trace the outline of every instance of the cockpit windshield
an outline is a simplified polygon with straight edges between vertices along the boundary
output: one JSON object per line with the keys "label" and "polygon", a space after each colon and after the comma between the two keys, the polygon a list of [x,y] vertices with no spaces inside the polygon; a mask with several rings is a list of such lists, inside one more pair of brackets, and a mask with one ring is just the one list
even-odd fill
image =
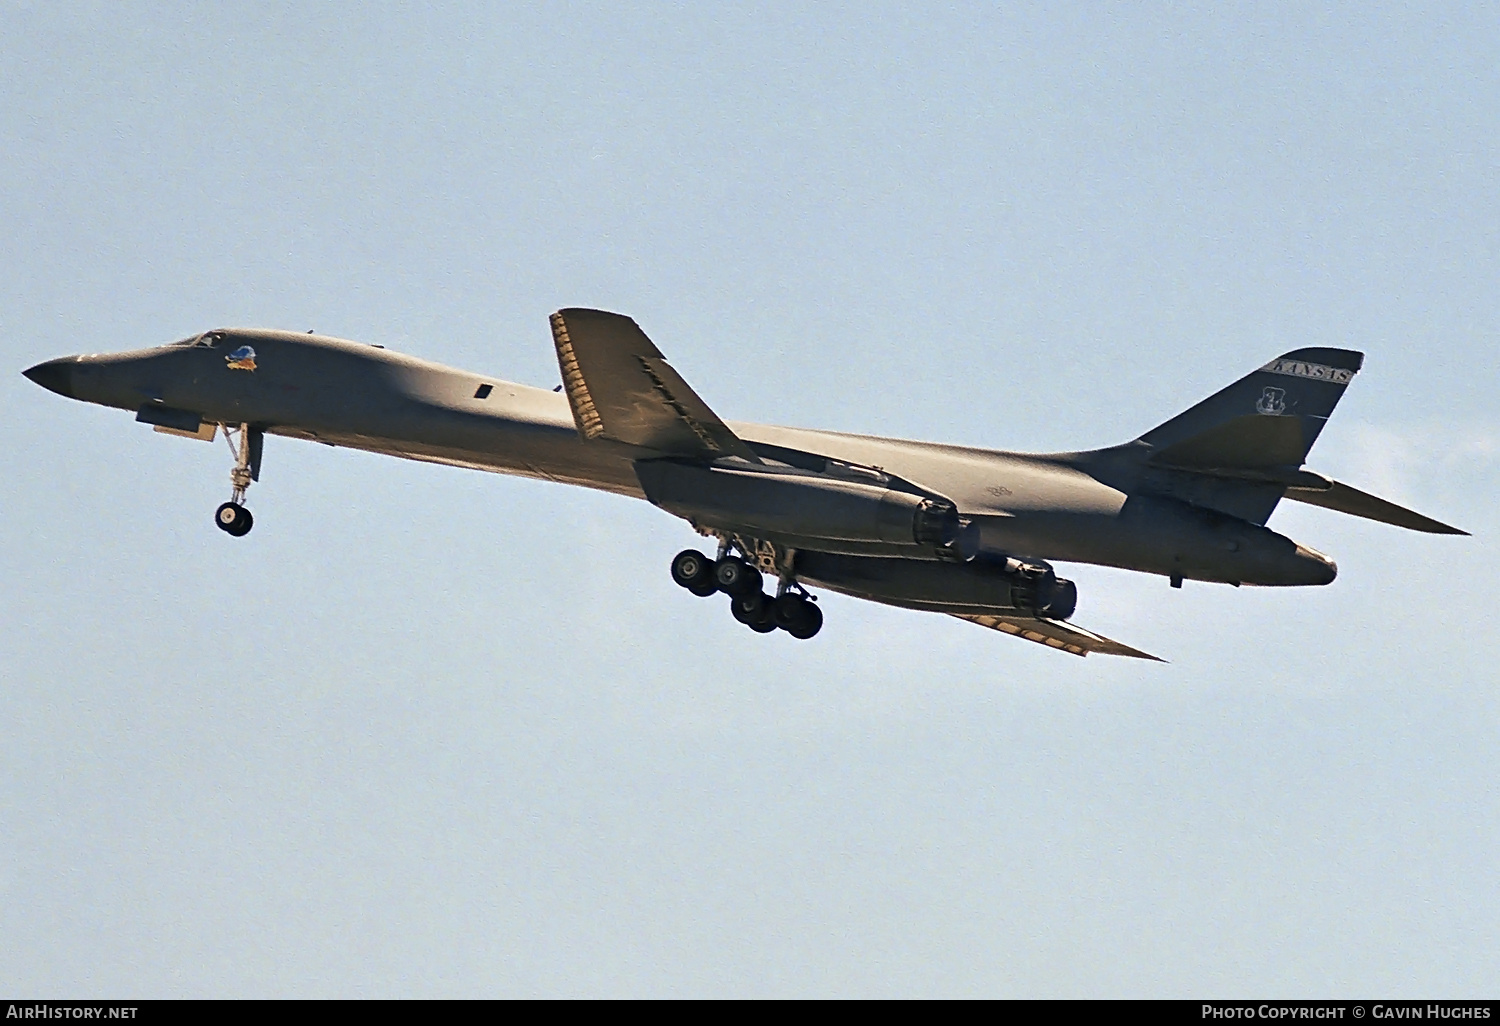
{"label": "cockpit windshield", "polygon": [[195,347],[212,348],[223,339],[225,333],[216,330],[202,333],[168,344],[171,347]]}

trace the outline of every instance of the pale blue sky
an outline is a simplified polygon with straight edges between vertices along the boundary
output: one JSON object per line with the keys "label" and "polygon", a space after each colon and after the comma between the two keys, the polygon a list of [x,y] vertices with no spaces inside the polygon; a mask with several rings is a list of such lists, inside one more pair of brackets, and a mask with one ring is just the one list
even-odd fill
{"label": "pale blue sky", "polygon": [[[0,476],[0,623],[0,989],[43,995],[1490,995],[1500,983],[1500,760],[1497,350],[1500,320],[1500,14],[1473,6],[1158,5],[703,7],[54,4],[0,5]],[[44,392],[18,373],[41,358],[154,344],[223,324],[314,329],[537,385],[558,380],[545,316],[565,304],[630,312],[722,416],[1021,449],[1081,449],[1129,439],[1283,350],[1348,345],[1369,355],[1309,465],[1474,531],[1473,539],[1430,538],[1305,507],[1278,510],[1270,525],[1336,557],[1342,576],[1329,589],[1236,590],[1079,567],[1079,623],[1170,658],[1170,666],[1068,657],[948,619],[826,597],[827,627],[813,643],[756,636],[670,584],[665,567],[692,532],[644,502],[270,439],[250,537],[229,540],[209,520],[228,488],[228,454]]]}

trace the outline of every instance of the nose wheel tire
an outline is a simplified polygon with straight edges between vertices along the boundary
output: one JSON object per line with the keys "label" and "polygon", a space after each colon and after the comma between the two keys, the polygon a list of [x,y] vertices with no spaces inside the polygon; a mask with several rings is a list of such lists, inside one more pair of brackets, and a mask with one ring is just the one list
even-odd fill
{"label": "nose wheel tire", "polygon": [[227,502],[220,505],[215,515],[215,523],[222,530],[234,537],[241,537],[249,533],[253,525],[253,518],[249,510],[236,502]]}

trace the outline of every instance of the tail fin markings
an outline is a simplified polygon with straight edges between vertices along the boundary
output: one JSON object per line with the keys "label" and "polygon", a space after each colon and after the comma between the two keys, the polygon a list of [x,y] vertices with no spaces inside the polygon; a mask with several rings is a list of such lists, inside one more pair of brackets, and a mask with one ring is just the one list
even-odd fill
{"label": "tail fin markings", "polygon": [[1169,471],[1188,472],[1196,482],[1194,500],[1262,525],[1282,497],[1417,531],[1441,534],[1468,533],[1352,487],[1303,469],[1306,457],[1350,382],[1363,365],[1362,352],[1327,348],[1305,348],[1286,353],[1140,437],[1151,449],[1147,464]]}
{"label": "tail fin markings", "polygon": [[1300,467],[1331,413],[1362,364],[1363,354],[1352,350],[1307,348],[1286,353],[1142,436],[1141,440],[1154,448],[1150,462],[1184,469]]}

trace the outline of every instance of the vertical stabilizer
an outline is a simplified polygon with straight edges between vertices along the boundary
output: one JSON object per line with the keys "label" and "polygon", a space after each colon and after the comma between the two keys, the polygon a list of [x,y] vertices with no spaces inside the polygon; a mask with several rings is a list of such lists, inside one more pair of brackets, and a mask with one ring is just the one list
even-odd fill
{"label": "vertical stabilizer", "polygon": [[1355,351],[1326,348],[1307,348],[1288,352],[1142,436],[1141,440],[1153,447],[1152,463],[1194,469],[1300,468],[1331,413],[1362,364],[1363,354]]}

